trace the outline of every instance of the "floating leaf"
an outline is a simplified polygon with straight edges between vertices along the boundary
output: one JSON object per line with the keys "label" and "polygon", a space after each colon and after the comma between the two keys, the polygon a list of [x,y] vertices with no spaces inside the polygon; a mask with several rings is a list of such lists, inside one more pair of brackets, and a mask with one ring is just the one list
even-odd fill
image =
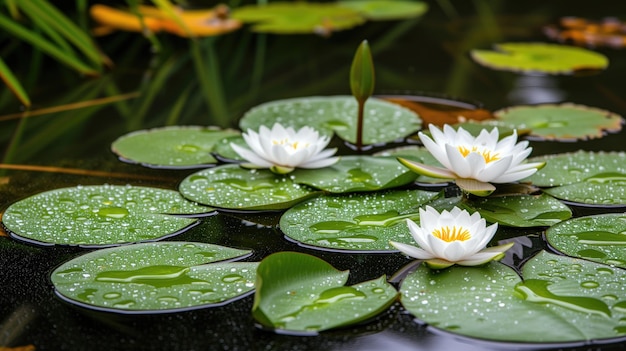
{"label": "floating leaf", "polygon": [[484,219],[490,222],[508,226],[519,227],[550,226],[570,218],[573,214],[567,206],[550,196],[543,194],[540,195],[506,196],[498,197],[474,198],[470,201],[460,203],[465,207],[473,211],[478,211]]}
{"label": "floating leaf", "polygon": [[252,30],[258,32],[281,34],[310,34],[329,35],[333,32],[349,29],[362,24],[366,21],[359,11],[334,3],[283,2],[271,2],[261,6],[255,5],[244,6],[233,9],[232,18],[248,23],[253,23]]}
{"label": "floating leaf", "polygon": [[[587,180],[599,183],[626,178],[626,153],[622,152],[592,152],[583,150],[572,153],[566,153],[533,157],[528,162],[546,162],[546,166],[541,169],[533,175],[526,179],[535,185],[543,187],[550,187],[583,182]],[[609,176],[613,173],[613,177]]]}
{"label": "floating leaf", "polygon": [[350,286],[345,286],[349,272],[337,270],[326,262],[316,257],[300,253],[290,252],[279,252],[271,255],[262,260],[257,271],[257,289],[252,311],[254,318],[266,327],[296,332],[307,332],[313,334],[321,331],[355,324],[373,317],[385,310],[394,302],[398,292],[386,281],[384,277]]}
{"label": "floating leaf", "polygon": [[626,215],[622,214],[604,214],[595,216],[582,217],[563,222],[550,228],[546,232],[546,238],[552,247],[568,255],[583,258],[594,261],[626,268]]}
{"label": "floating leaf", "polygon": [[218,5],[215,9],[203,10],[187,10],[177,7],[170,13],[160,8],[149,6],[135,6],[138,14],[99,4],[90,7],[90,16],[103,27],[97,28],[97,34],[107,34],[112,31],[119,30],[138,32],[150,31],[155,33],[165,31],[182,37],[207,36],[213,36],[231,32],[240,28],[242,23],[234,19],[228,18],[228,7]]}
{"label": "floating leaf", "polygon": [[199,203],[225,209],[250,210],[278,210],[288,208],[299,202],[318,194],[318,192],[307,187],[294,183],[289,176],[279,175],[273,173],[268,170],[254,170],[244,169],[237,165],[226,165],[200,171],[190,175],[183,180],[179,186],[179,190],[184,197]]}
{"label": "floating leaf", "polygon": [[495,118],[489,110],[480,108],[475,104],[447,98],[415,95],[383,95],[378,97],[384,100],[398,104],[407,108],[418,114],[423,120],[424,125],[434,124],[441,127],[445,124],[452,125],[469,121],[478,121],[491,119]]}
{"label": "floating leaf", "polygon": [[111,146],[112,151],[119,156],[122,160],[156,168],[162,167],[171,168],[205,168],[209,165],[217,162],[211,153],[216,145],[226,138],[241,135],[235,130],[190,126],[184,127],[174,126],[160,128],[133,132],[123,136],[114,141]]}
{"label": "floating leaf", "polygon": [[208,263],[232,259],[248,255],[250,251],[241,250],[204,243],[180,242],[158,242],[122,246],[94,251],[75,258],[63,264],[52,272],[51,279],[57,294],[71,303],[94,309],[128,313],[159,313],[193,309],[221,305],[243,296],[252,291],[258,263],[247,262],[231,263]]}
{"label": "floating leaf", "polygon": [[205,214],[215,209],[197,205],[185,200],[179,193],[171,190],[133,186],[102,185],[104,186],[82,186],[52,190],[35,195],[19,201],[9,206],[2,217],[3,225],[18,238],[43,245],[57,244],[68,245],[78,245],[88,247],[113,245],[133,242],[159,239],[175,235],[194,224],[196,219],[176,217],[168,214]]}
{"label": "floating leaf", "polygon": [[[249,129],[258,130],[261,125],[270,126],[277,122],[286,127],[292,127],[297,130],[305,126],[309,126],[319,131],[321,135],[331,136],[334,131],[341,138],[352,143],[356,143],[357,101],[351,96],[330,96],[328,97],[308,97],[273,101],[256,106],[247,112],[240,121],[240,129],[245,130]],[[405,137],[419,130],[421,126],[421,122],[418,116],[410,110],[389,102],[374,98],[369,98],[365,105],[363,144],[376,144],[394,141]]]}
{"label": "floating leaf", "polygon": [[428,9],[428,4],[424,2],[396,0],[392,1],[386,0],[346,0],[342,1],[338,1],[339,6],[348,7],[358,11],[370,20],[394,20],[414,18],[422,16]]}
{"label": "floating leaf", "polygon": [[568,16],[560,19],[558,25],[548,25],[543,28],[545,35],[551,39],[561,42],[587,46],[594,48],[604,46],[619,49],[623,48],[626,43],[626,24],[615,17],[606,17],[598,21],[594,21],[579,17]]}
{"label": "floating leaf", "polygon": [[573,342],[587,345],[589,342],[626,336],[626,330],[621,322],[626,316],[626,300],[623,293],[623,287],[626,283],[626,274],[624,270],[582,260],[541,252],[526,263],[522,270],[524,281],[520,279],[515,270],[496,262],[480,267],[453,267],[443,270],[431,270],[422,265],[403,280],[401,287],[401,301],[405,308],[418,318],[435,328],[470,337],[491,340],[532,343]]}
{"label": "floating leaf", "polygon": [[419,221],[419,206],[437,197],[439,193],[416,190],[397,190],[393,191],[361,194],[351,194],[340,196],[322,196],[297,205],[285,212],[280,221],[280,228],[288,237],[307,247],[344,251],[397,251],[389,244],[389,240],[410,244],[414,243],[405,221],[408,218]]}
{"label": "floating leaf", "polygon": [[496,51],[478,50],[472,50],[470,54],[473,60],[482,65],[493,69],[520,72],[536,72],[550,74],[572,74],[582,70],[601,70],[608,67],[608,58],[601,54],[581,48],[563,45],[540,43],[503,43],[495,45]]}
{"label": "floating leaf", "polygon": [[544,156],[533,158],[529,161],[543,161],[547,162],[546,166],[530,177],[526,179],[536,185],[542,187],[552,187],[543,190],[548,194],[563,200],[592,205],[613,205],[620,206],[626,204],[626,154],[622,152],[599,152],[577,151],[579,152]]}
{"label": "floating leaf", "polygon": [[530,135],[541,140],[551,140],[570,141],[600,138],[607,132],[617,132],[621,130],[623,121],[622,116],[603,110],[586,106],[568,103],[559,105],[551,104],[545,104],[529,106],[517,106],[504,109],[494,112],[496,116],[513,128],[530,130]]}
{"label": "floating leaf", "polygon": [[292,173],[292,178],[295,183],[305,184],[315,188],[335,193],[340,193],[364,191],[373,191],[396,187],[412,183],[417,178],[416,174],[405,167],[394,158],[363,156],[342,156],[339,161],[332,166],[318,169],[298,169]]}

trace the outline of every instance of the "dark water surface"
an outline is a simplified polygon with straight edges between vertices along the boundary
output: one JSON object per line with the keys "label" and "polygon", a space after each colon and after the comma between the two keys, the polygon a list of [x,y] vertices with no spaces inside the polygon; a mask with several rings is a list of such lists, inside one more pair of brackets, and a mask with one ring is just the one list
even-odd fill
{"label": "dark water surface", "polygon": [[[431,10],[419,21],[370,23],[326,38],[310,36],[256,36],[244,30],[215,40],[223,82],[223,91],[233,128],[245,110],[264,101],[301,96],[349,94],[348,73],[353,54],[360,41],[367,38],[373,49],[377,75],[377,94],[423,92],[475,101],[492,110],[519,104],[569,101],[626,115],[626,50],[597,48],[611,59],[609,69],[599,74],[576,77],[531,76],[491,71],[470,61],[466,51],[475,48],[490,48],[493,43],[505,41],[550,41],[542,35],[541,27],[563,16],[586,16],[592,20],[614,15],[626,20],[626,5],[620,1],[466,1],[428,1]],[[152,54],[148,42],[134,34],[120,33],[98,40],[117,65],[101,78],[86,79],[45,60],[39,87],[33,95],[36,107],[48,107],[140,90],[146,106],[128,101],[126,105],[105,105],[23,119],[0,118],[0,151],[4,154],[3,164],[55,167],[64,168],[32,170],[0,169],[0,212],[15,201],[43,191],[82,184],[129,184],[176,189],[178,182],[193,171],[155,170],[119,162],[108,147],[115,138],[132,130],[159,126],[169,123],[207,125],[216,123],[202,101],[190,58],[183,53],[188,44],[181,38],[162,38],[165,47],[161,54]],[[470,350],[531,348],[526,345],[485,343],[434,331],[416,323],[398,304],[369,324],[309,337],[279,335],[256,328],[251,314],[252,296],[222,307],[159,315],[130,316],[88,311],[63,303],[54,293],[48,276],[56,266],[88,250],[69,247],[38,247],[0,236],[0,348],[34,345],[37,350],[347,350]],[[317,255],[339,269],[351,269],[350,284],[395,273],[411,261],[399,254],[341,254],[304,249],[285,239],[276,226],[278,214],[247,215],[223,213],[202,219],[202,223],[174,240],[202,241],[255,250],[250,260],[259,260],[276,251],[298,251]],[[533,142],[534,155],[579,150],[626,150],[625,132],[600,139],[573,143]],[[522,260],[545,247],[540,230],[503,229],[499,235],[528,238],[522,257],[507,257],[504,261],[515,266]],[[624,346],[621,342],[604,345],[536,345],[532,348],[616,350]],[[151,81],[160,74],[167,75],[166,83],[158,88],[154,100],[147,101]],[[5,100],[0,105],[0,116],[19,112],[18,103]],[[257,45],[265,45],[263,67],[255,71],[253,64]],[[173,104],[185,93],[189,97],[180,113],[173,113]],[[70,169],[112,172],[108,175],[75,175]],[[587,209],[574,209],[577,215],[595,212]],[[447,3],[455,10],[443,11]]]}

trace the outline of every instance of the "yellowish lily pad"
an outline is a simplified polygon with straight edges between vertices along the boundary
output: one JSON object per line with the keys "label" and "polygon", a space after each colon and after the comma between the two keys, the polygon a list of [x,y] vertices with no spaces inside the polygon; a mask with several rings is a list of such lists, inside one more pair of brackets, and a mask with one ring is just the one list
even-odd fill
{"label": "yellowish lily pad", "polygon": [[487,50],[473,50],[469,53],[475,62],[492,69],[518,72],[536,72],[548,74],[573,74],[580,71],[599,70],[607,68],[609,64],[608,58],[601,54],[585,49],[566,45],[539,43],[503,43],[495,45],[495,51]]}
{"label": "yellowish lily pad", "polygon": [[527,106],[516,106],[507,108],[494,112],[495,116],[512,128],[530,130],[530,136],[542,140],[550,140],[571,141],[600,138],[608,132],[617,132],[621,130],[624,119],[619,115],[608,111],[586,106],[569,103],[563,104],[547,104]]}

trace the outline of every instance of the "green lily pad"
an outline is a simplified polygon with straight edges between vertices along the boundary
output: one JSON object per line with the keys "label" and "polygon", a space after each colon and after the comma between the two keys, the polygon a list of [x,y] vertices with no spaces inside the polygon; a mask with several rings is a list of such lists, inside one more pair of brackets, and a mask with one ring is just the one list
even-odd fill
{"label": "green lily pad", "polygon": [[530,177],[526,179],[536,185],[542,187],[552,187],[543,190],[548,194],[563,200],[590,205],[610,205],[619,206],[626,205],[626,153],[620,152],[599,152],[577,151],[579,152],[543,156],[530,159],[534,161],[546,161],[546,166]]}
{"label": "green lily pad", "polygon": [[548,241],[552,247],[559,251],[571,256],[584,258],[589,260],[626,268],[626,214],[604,214],[594,216],[582,217],[563,222],[548,229],[545,234]]}
{"label": "green lily pad", "polygon": [[514,128],[530,130],[530,136],[543,140],[551,140],[570,141],[600,138],[604,136],[605,132],[617,132],[621,130],[623,121],[622,116],[600,109],[568,103],[566,104],[547,104],[528,106],[517,106],[504,109],[494,112],[494,115]]}
{"label": "green lily pad", "polygon": [[339,193],[380,190],[410,184],[417,178],[417,174],[405,167],[394,158],[388,157],[354,156],[342,156],[339,161],[332,166],[318,169],[298,169],[292,173],[292,178],[295,183],[305,184],[315,188],[335,193]]}
{"label": "green lily pad", "polygon": [[414,18],[422,16],[428,9],[428,5],[424,2],[408,1],[396,0],[392,1],[388,0],[345,0],[343,1],[338,1],[338,4],[343,7],[351,8],[358,11],[370,20],[394,20]]}
{"label": "green lily pad", "polygon": [[176,191],[153,188],[133,186],[101,185],[103,186],[82,186],[52,190],[38,194],[19,201],[9,206],[2,217],[3,224],[16,238],[43,245],[59,244],[66,245],[78,245],[86,247],[105,246],[165,238],[176,234],[196,223],[196,219],[173,216],[168,214],[201,215],[215,210],[187,201]]}
{"label": "green lily pad", "polygon": [[218,162],[211,154],[216,144],[225,138],[240,135],[239,131],[229,129],[225,130],[209,127],[185,126],[169,126],[167,127],[137,131],[124,135],[113,142],[111,146],[112,151],[125,161],[135,163],[154,168],[204,168],[208,165]]}
{"label": "green lily pad", "polygon": [[126,313],[153,313],[172,312],[221,305],[246,295],[254,289],[254,281],[258,264],[253,262],[229,262],[211,263],[250,255],[250,251],[241,250],[204,243],[180,242],[158,242],[122,246],[94,251],[75,258],[63,264],[52,272],[51,279],[57,294],[71,303],[94,309]]}
{"label": "green lily pad", "polygon": [[232,18],[248,23],[252,23],[252,30],[258,32],[280,34],[311,34],[328,35],[334,32],[349,29],[362,24],[366,21],[362,14],[357,10],[334,3],[285,2],[273,2],[261,5],[251,5],[234,8],[231,13]]}
{"label": "green lily pad", "polygon": [[317,196],[319,192],[302,185],[294,183],[289,176],[277,175],[267,170],[251,170],[242,168],[238,165],[225,165],[200,171],[190,175],[183,180],[179,186],[179,190],[183,196],[193,201],[219,208],[237,210],[279,210],[288,208],[299,202],[314,196]]}
{"label": "green lily pad", "polygon": [[[297,129],[307,126],[314,128],[322,135],[332,136],[334,131],[341,139],[354,143],[356,142],[357,106],[356,98],[350,96],[331,96],[327,97],[310,97],[279,100],[262,104],[253,108],[246,113],[240,121],[240,128],[244,131],[248,129],[258,130],[261,125],[270,126],[277,122]],[[380,99],[371,98],[366,101],[364,120],[363,144],[376,144],[390,142],[403,138],[419,130],[421,126],[421,121],[415,113],[403,107]]]}
{"label": "green lily pad", "polygon": [[355,324],[373,317],[385,310],[395,301],[398,293],[386,280],[384,276],[377,279],[350,286],[345,286],[348,276],[348,271],[339,271],[326,262],[316,257],[300,253],[290,252],[279,252],[271,255],[262,260],[257,270],[257,287],[252,312],[255,319],[264,326],[288,331],[315,334],[321,331]]}
{"label": "green lily pad", "polygon": [[304,246],[329,250],[356,252],[387,251],[398,251],[389,244],[389,240],[410,244],[415,244],[404,220],[408,218],[419,222],[419,207],[437,197],[440,193],[417,190],[395,190],[393,191],[333,196],[322,196],[297,205],[285,212],[280,220],[280,228],[287,236]]}
{"label": "green lily pad", "polygon": [[623,338],[626,334],[623,321],[626,316],[626,300],[623,291],[626,281],[626,271],[593,262],[541,252],[526,263],[522,268],[523,282],[514,270],[500,263],[493,262],[481,267],[453,267],[443,270],[431,270],[422,265],[403,280],[401,287],[401,302],[411,313],[434,328],[469,337],[499,341],[533,343],[564,342],[587,344],[593,341]]}
{"label": "green lily pad", "polygon": [[493,69],[520,72],[536,72],[548,74],[572,74],[582,70],[601,70],[607,68],[609,63],[608,58],[601,54],[582,48],[564,45],[540,43],[502,43],[494,46],[496,51],[482,50],[472,50],[470,54],[474,61],[482,65]]}
{"label": "green lily pad", "polygon": [[519,227],[551,226],[568,219],[572,216],[571,210],[564,204],[550,196],[544,194],[540,195],[505,196],[499,197],[475,198],[467,202],[461,202],[461,205],[467,208],[471,211],[478,211],[484,219],[490,222],[508,226]]}
{"label": "green lily pad", "polygon": [[[425,147],[415,146],[405,146],[397,148],[377,152],[374,156],[393,157],[400,157],[431,166],[442,167],[440,163],[432,155]],[[428,177],[423,175],[418,175],[416,172],[416,181],[423,183],[431,183],[444,184],[453,181],[439,178]]]}

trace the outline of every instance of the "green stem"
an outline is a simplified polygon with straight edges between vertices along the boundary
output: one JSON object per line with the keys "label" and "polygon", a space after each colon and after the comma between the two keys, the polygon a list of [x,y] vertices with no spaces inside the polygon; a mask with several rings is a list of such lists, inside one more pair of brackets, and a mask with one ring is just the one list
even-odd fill
{"label": "green stem", "polygon": [[358,105],[357,127],[356,144],[357,150],[361,151],[363,146],[363,130],[364,110],[365,100],[363,100],[359,99],[358,101],[357,99]]}

